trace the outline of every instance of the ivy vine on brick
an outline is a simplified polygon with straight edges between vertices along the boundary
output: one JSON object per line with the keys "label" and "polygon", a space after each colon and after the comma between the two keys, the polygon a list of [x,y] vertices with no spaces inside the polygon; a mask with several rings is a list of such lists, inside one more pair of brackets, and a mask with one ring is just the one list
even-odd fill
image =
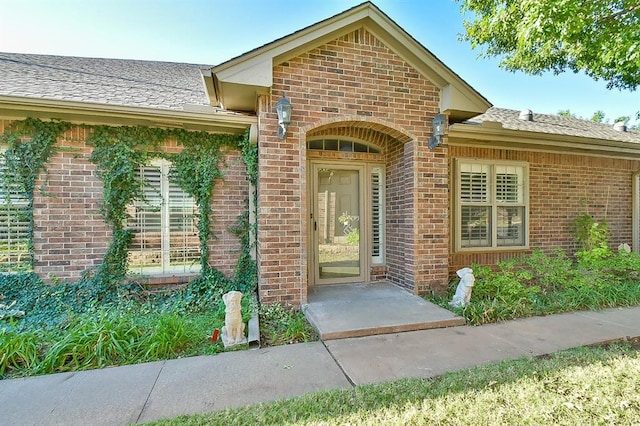
{"label": "ivy vine on brick", "polygon": [[223,150],[229,147],[238,148],[242,138],[237,136],[211,134],[204,132],[188,132],[180,130],[173,132],[178,141],[183,145],[183,149],[180,153],[170,156],[173,174],[169,177],[188,194],[193,197],[198,207],[198,220],[197,224],[199,236],[201,256],[201,269],[206,276],[210,270],[210,265],[208,264],[209,252],[208,242],[211,236],[210,227],[212,214],[211,201],[215,181],[223,176],[219,164],[224,154]]}
{"label": "ivy vine on brick", "polygon": [[[55,152],[55,143],[58,137],[73,126],[69,123],[56,121],[49,121],[45,122],[37,119],[29,118],[11,123],[0,136],[0,144],[6,146],[3,156],[5,165],[3,172],[0,176],[1,180],[10,186],[17,188],[27,199],[28,211],[33,211],[33,204],[36,182],[41,173],[46,171],[45,165],[49,159]],[[33,262],[33,215],[29,215],[28,250],[30,255],[31,263]]]}
{"label": "ivy vine on brick", "polygon": [[[103,203],[101,211],[106,222],[113,230],[113,239],[108,248],[101,267],[89,280],[108,291],[113,291],[124,278],[127,271],[127,253],[133,237],[132,231],[126,229],[127,207],[135,201],[144,201],[144,192],[139,170],[154,158],[164,158],[172,163],[170,178],[195,200],[198,206],[198,226],[203,276],[217,273],[207,262],[209,253],[208,242],[211,237],[210,227],[212,214],[211,205],[213,190],[216,180],[223,177],[220,164],[228,150],[240,150],[247,169],[249,180],[255,185],[257,181],[257,147],[248,142],[248,131],[243,135],[213,134],[205,132],[194,132],[181,129],[162,129],[143,126],[94,126],[82,125],[90,131],[85,143],[94,148],[89,160],[97,166],[97,173],[103,183]],[[70,123],[60,122],[46,122],[30,118],[23,121],[14,122],[2,136],[0,141],[8,146],[5,156],[9,172],[24,189],[32,204],[35,182],[47,161],[55,150],[55,142],[60,135],[74,126]],[[243,252],[233,278],[241,279],[244,284],[235,284],[246,290],[247,283],[256,283],[256,264],[246,257],[251,249],[248,234],[248,214],[240,217],[238,222],[244,225],[233,229],[243,243]],[[184,148],[178,153],[167,153],[162,150],[163,143],[174,139]],[[245,270],[242,274],[237,273],[239,269]],[[239,235],[246,231],[247,236]]]}

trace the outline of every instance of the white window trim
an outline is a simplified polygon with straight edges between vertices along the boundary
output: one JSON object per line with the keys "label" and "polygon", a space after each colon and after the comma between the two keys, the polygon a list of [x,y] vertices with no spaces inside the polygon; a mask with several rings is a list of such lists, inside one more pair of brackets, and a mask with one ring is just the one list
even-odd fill
{"label": "white window trim", "polygon": [[[10,195],[10,200],[8,204],[4,198],[5,196],[4,194],[0,194],[0,205],[12,205],[22,207],[26,210],[25,214],[29,215],[33,215],[33,210],[29,211],[29,202],[26,196],[23,193],[24,199],[14,199]],[[29,266],[27,270],[30,271],[32,270],[31,259],[31,254],[28,247],[31,243],[31,241],[27,241],[27,250],[25,251],[10,250],[10,253],[16,253],[20,255],[20,256],[25,255],[29,258]],[[4,153],[6,152],[6,147],[3,145],[0,149],[0,154],[4,157]],[[4,158],[1,157],[0,162],[0,169],[4,169]],[[30,219],[26,222],[20,226],[30,226]],[[31,236],[27,236],[27,240],[31,239]],[[7,265],[2,264],[0,267],[4,267]],[[0,177],[2,176],[2,172],[0,170]],[[10,229],[7,229],[8,234]]]}
{"label": "white window trim", "polygon": [[632,200],[632,224],[632,250],[637,253],[640,252],[640,171],[633,175],[632,189],[633,193]]}
{"label": "white window trim", "polygon": [[[455,186],[453,201],[455,217],[452,223],[452,233],[454,236],[455,252],[479,252],[502,251],[516,251],[529,249],[529,235],[530,231],[529,220],[530,209],[529,190],[530,181],[529,178],[529,163],[503,160],[455,158],[454,178]],[[492,184],[491,201],[483,205],[491,207],[492,223],[490,231],[491,233],[491,246],[485,246],[463,247],[461,237],[461,223],[462,217],[461,186],[460,169],[462,164],[475,164],[489,166],[492,182],[495,182],[495,166],[509,166],[522,167],[524,172],[523,200],[522,204],[514,204],[514,206],[524,206],[524,217],[525,225],[523,228],[523,236],[524,242],[522,245],[510,246],[497,246],[497,222],[495,216],[499,205],[495,196],[495,186]]]}
{"label": "white window trim", "polygon": [[[369,192],[370,198],[369,203],[369,207],[371,207],[371,215],[370,219],[371,225],[371,239],[371,264],[377,266],[384,265],[385,261],[385,249],[386,243],[385,239],[386,227],[386,213],[385,208],[386,204],[385,177],[385,167],[382,165],[370,165],[368,171],[369,175],[368,180],[370,185]],[[379,183],[378,193],[379,205],[379,210],[378,214],[379,218],[378,229],[378,255],[374,255],[373,244],[375,243],[373,236],[374,232],[373,213],[373,178],[374,174],[377,174]]]}
{"label": "white window trim", "polygon": [[[319,136],[308,139],[306,143],[307,150],[316,151],[340,152],[347,153],[366,154],[370,154],[379,155],[384,154],[384,150],[381,146],[355,138],[346,136],[335,137],[327,136]],[[326,141],[347,142],[351,142],[362,145],[367,147],[367,152],[351,150],[345,151],[339,150],[327,149],[325,145]],[[320,140],[323,144],[323,148],[309,148],[311,142],[320,142]],[[369,152],[370,149],[376,150],[379,152]]]}
{"label": "white window trim", "polygon": [[160,195],[162,200],[160,210],[161,246],[161,250],[162,255],[161,262],[158,266],[129,266],[129,273],[156,276],[178,274],[191,274],[200,273],[201,262],[199,261],[189,266],[187,271],[182,265],[171,265],[170,261],[171,251],[171,234],[169,226],[170,218],[170,203],[168,202],[170,189],[168,176],[172,165],[170,161],[162,159],[157,159],[149,162],[148,167],[156,167],[160,169]]}

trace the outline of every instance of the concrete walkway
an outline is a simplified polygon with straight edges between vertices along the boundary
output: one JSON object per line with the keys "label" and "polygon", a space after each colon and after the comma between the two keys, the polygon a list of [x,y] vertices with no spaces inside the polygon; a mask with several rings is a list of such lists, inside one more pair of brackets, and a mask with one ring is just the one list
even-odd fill
{"label": "concrete walkway", "polygon": [[314,286],[310,289],[307,304],[302,307],[307,319],[317,330],[322,340],[327,340],[367,336],[463,325],[465,320],[449,311],[386,281],[371,283]]}
{"label": "concrete walkway", "polygon": [[173,417],[184,414],[199,413],[290,397],[326,389],[348,388],[354,385],[379,382],[405,377],[429,377],[501,360],[545,354],[574,347],[640,336],[640,307],[592,312],[584,312],[531,318],[478,327],[462,326],[274,347],[97,370],[0,381],[0,425],[120,425]]}

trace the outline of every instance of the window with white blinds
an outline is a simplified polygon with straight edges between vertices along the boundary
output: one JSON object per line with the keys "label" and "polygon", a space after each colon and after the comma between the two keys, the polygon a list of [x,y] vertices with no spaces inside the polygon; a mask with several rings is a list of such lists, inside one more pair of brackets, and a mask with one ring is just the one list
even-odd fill
{"label": "window with white blinds", "polygon": [[130,272],[144,274],[191,273],[200,271],[200,249],[197,225],[197,207],[193,198],[187,194],[177,185],[169,180],[171,164],[163,160],[144,167],[139,170],[145,200],[139,200],[129,207],[128,228],[135,232],[128,258]]}
{"label": "window with white blinds", "polygon": [[371,242],[372,264],[380,264],[384,263],[384,187],[384,176],[382,167],[372,167],[371,172]]}
{"label": "window with white blinds", "polygon": [[5,159],[4,152],[0,152],[0,272],[17,272],[31,269],[31,256],[29,248],[31,214],[32,214],[27,197],[17,184],[13,182],[5,165]]}
{"label": "window with white blinds", "polygon": [[466,160],[457,160],[457,219],[456,223],[457,247],[461,249],[484,248],[523,247],[527,245],[527,191],[528,165],[518,163],[494,163]]}

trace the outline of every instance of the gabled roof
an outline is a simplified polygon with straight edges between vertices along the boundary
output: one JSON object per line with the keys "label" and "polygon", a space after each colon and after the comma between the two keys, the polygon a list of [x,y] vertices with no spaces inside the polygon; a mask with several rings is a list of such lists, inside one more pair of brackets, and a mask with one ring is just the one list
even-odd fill
{"label": "gabled roof", "polygon": [[612,124],[594,122],[573,117],[533,113],[531,121],[520,118],[522,111],[492,107],[486,112],[461,123],[450,125],[448,133],[448,142],[453,145],[480,146],[553,152],[563,152],[640,159],[640,130],[629,129],[625,131],[615,130]]}
{"label": "gabled roof", "polygon": [[[74,118],[86,120],[88,114],[98,121],[99,115],[109,115],[108,122],[117,121],[116,116],[121,116],[121,123],[133,123],[137,114],[139,120],[161,121],[173,125],[179,125],[186,120],[194,125],[201,120],[205,129],[213,116],[223,118],[235,115],[210,106],[205,90],[200,70],[204,65],[199,65],[150,61],[53,56],[12,53],[0,53],[0,114],[21,114],[35,116],[50,118],[68,119]],[[245,128],[249,125],[245,123],[239,126]]]}
{"label": "gabled roof", "polygon": [[405,31],[372,3],[365,2],[344,12],[322,21],[284,37],[209,69],[203,70],[208,92],[212,105],[219,105],[229,110],[255,111],[256,96],[261,93],[267,93],[272,84],[272,73],[273,67],[360,28],[365,28],[427,78],[441,89],[441,111],[449,113],[452,120],[461,120],[485,112],[491,105],[486,99]]}

